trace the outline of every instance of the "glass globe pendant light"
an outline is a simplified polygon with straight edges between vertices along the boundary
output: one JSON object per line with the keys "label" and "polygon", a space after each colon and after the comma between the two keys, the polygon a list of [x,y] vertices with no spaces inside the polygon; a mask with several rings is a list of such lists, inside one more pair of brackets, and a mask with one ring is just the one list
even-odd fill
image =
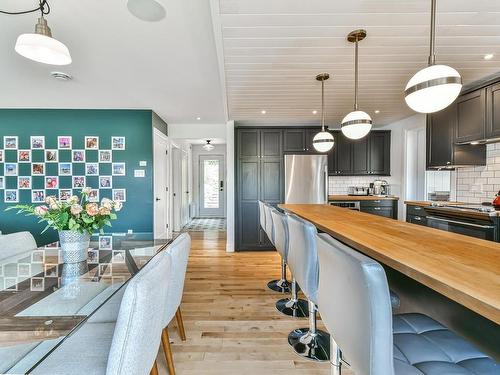
{"label": "glass globe pendant light", "polygon": [[355,30],[348,34],[347,39],[350,43],[355,43],[355,96],[354,111],[351,112],[344,117],[341,123],[341,131],[347,138],[354,139],[360,139],[366,136],[370,131],[372,127],[372,119],[368,114],[358,109],[358,42],[363,40],[367,36],[366,30]]}
{"label": "glass globe pendant light", "polygon": [[53,38],[50,27],[48,26],[47,22],[42,13],[35,27],[35,33],[28,33],[20,35],[16,42],[15,51],[22,56],[38,62],[53,65],[69,65],[72,61],[68,48],[61,42]]}
{"label": "glass globe pendant light", "polygon": [[436,0],[431,0],[431,23],[429,66],[416,73],[408,82],[405,89],[405,100],[409,107],[418,112],[423,113],[433,113],[441,110],[453,103],[460,93],[462,86],[462,79],[459,73],[454,69],[448,66],[435,64],[435,28],[436,6]]}
{"label": "glass globe pendant light", "polygon": [[321,121],[322,127],[321,131],[314,136],[313,141],[313,146],[316,151],[321,152],[327,152],[334,147],[334,140],[333,136],[329,131],[325,130],[325,123],[324,125],[325,120],[324,101],[324,83],[329,77],[329,73],[323,73],[316,76],[316,80],[321,81],[322,89],[321,98],[322,96],[322,114]]}

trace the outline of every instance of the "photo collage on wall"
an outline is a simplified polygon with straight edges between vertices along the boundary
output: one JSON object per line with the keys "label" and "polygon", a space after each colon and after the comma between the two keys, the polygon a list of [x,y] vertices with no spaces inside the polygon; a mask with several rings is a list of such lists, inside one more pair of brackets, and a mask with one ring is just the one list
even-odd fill
{"label": "photo collage on wall", "polygon": [[82,188],[89,187],[93,189],[88,200],[98,202],[104,197],[117,201],[126,202],[126,189],[119,186],[121,176],[126,176],[126,164],[123,160],[120,151],[126,150],[126,138],[122,136],[111,136],[109,149],[100,148],[100,140],[98,136],[84,136],[82,148],[73,148],[74,140],[72,136],[57,136],[55,149],[46,147],[46,137],[34,135],[22,139],[20,136],[3,136],[3,147],[0,147],[0,195],[3,191],[3,203],[44,203],[46,196],[55,196],[62,201],[69,199],[72,195],[79,195]]}

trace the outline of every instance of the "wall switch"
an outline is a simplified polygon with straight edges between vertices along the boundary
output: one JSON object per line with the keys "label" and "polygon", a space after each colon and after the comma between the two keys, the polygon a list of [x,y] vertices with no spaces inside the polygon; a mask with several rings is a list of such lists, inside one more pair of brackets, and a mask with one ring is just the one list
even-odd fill
{"label": "wall switch", "polygon": [[134,170],[134,177],[145,177],[145,171],[143,170]]}
{"label": "wall switch", "polygon": [[140,161],[139,164],[139,166],[144,167],[148,166],[147,165],[147,161]]}

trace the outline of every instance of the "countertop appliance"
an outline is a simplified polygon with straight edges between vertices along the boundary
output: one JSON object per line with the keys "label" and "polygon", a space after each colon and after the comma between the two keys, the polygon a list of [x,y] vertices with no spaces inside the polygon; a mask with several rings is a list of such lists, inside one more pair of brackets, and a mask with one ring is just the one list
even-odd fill
{"label": "countertop appliance", "polygon": [[328,166],[327,155],[295,155],[290,154],[284,156],[285,168],[285,203],[290,204],[326,204],[328,201]]}
{"label": "countertop appliance", "polygon": [[328,203],[331,204],[329,205],[345,208],[347,208],[351,210],[360,211],[360,202],[358,201],[332,201]]}
{"label": "countertop appliance", "polygon": [[426,218],[427,226],[452,232],[487,240],[499,242],[500,238],[499,234],[499,217],[497,212],[493,206],[476,204],[464,205],[433,204],[425,209],[427,216]]}
{"label": "countertop appliance", "polygon": [[350,186],[348,189],[348,195],[355,196],[365,196],[370,195],[370,192],[368,187],[362,187]]}
{"label": "countertop appliance", "polygon": [[386,180],[375,180],[373,183],[373,195],[378,196],[386,196],[390,195],[390,186]]}

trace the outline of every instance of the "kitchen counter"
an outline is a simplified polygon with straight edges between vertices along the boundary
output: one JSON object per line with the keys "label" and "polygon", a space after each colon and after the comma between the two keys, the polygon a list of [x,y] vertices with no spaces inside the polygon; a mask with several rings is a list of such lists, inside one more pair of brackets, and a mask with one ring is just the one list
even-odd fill
{"label": "kitchen counter", "polygon": [[328,205],[313,205],[283,204],[278,206],[288,212],[293,213],[311,222],[319,229],[357,250],[396,270],[494,322],[500,325],[500,244],[475,238],[389,219]]}
{"label": "kitchen counter", "polygon": [[386,200],[399,200],[399,197],[395,196],[369,196],[363,195],[357,196],[351,195],[329,195],[328,197],[328,201],[365,201]]}
{"label": "kitchen counter", "polygon": [[462,202],[442,201],[404,201],[404,204],[424,207],[429,206],[434,203],[436,203],[442,205],[466,205],[467,203]]}

